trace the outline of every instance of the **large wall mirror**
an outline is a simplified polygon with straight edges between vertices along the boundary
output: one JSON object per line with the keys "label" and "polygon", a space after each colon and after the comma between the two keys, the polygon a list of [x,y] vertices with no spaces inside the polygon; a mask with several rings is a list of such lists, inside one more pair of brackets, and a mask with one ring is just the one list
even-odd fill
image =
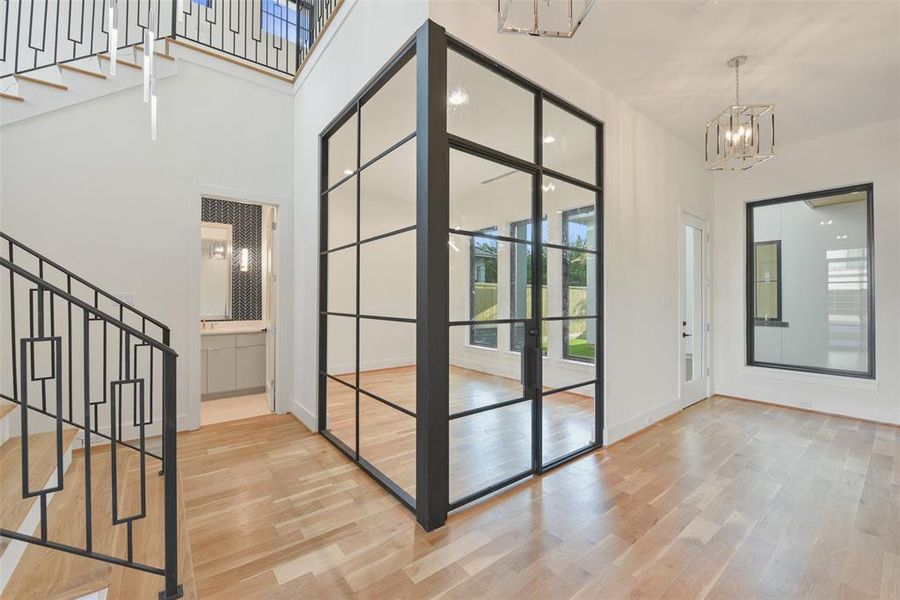
{"label": "large wall mirror", "polygon": [[231,282],[232,276],[231,272],[233,240],[233,227],[229,224],[203,222],[201,226],[201,317],[205,320],[231,320]]}
{"label": "large wall mirror", "polygon": [[873,187],[869,184],[756,202],[748,204],[747,289],[747,358],[750,365],[871,378],[875,376],[874,344],[873,253]]}

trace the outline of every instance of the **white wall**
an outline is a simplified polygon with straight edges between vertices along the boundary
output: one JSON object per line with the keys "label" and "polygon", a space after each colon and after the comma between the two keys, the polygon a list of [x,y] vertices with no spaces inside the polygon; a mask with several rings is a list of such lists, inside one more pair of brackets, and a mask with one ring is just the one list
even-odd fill
{"label": "white wall", "polygon": [[[900,423],[900,260],[900,121],[896,120],[850,130],[779,148],[776,157],[764,165],[741,174],[717,174],[714,179],[715,202],[714,271],[715,293],[714,306],[714,367],[717,393],[725,394],[886,422]],[[876,381],[786,372],[746,366],[744,321],[745,315],[744,283],[745,269],[745,202],[868,182],[874,183],[875,241],[875,261]]]}
{"label": "white wall", "polygon": [[[240,197],[280,199],[284,204],[280,217],[286,225],[293,221],[291,206],[293,176],[292,103],[290,85],[280,91],[226,73],[225,63],[211,69],[180,59],[180,73],[159,82],[159,140],[154,143],[149,140],[147,107],[142,101],[139,87],[3,127],[0,145],[0,219],[4,231],[112,293],[132,293],[135,306],[171,326],[173,347],[180,355],[178,366],[179,427],[186,426],[188,390],[199,394],[199,235],[200,207],[197,189],[214,189]],[[292,272],[283,272],[280,283],[282,327],[279,376],[284,390],[291,388],[290,348]],[[291,228],[286,226],[280,239],[282,256],[290,256],[292,249]]]}
{"label": "white wall", "polygon": [[[680,210],[684,207],[710,219],[712,214],[711,185],[703,169],[702,156],[643,115],[526,37],[497,36],[495,18],[489,6],[470,2],[434,2],[429,6],[415,2],[348,1],[323,41],[327,45],[301,81],[295,108],[295,138],[298,157],[318,156],[317,136],[327,123],[428,16],[455,35],[605,121],[606,375],[606,442],[615,441],[678,409],[678,243]],[[296,279],[304,284],[297,289],[294,364],[297,370],[294,411],[304,422],[313,427],[316,408],[317,318],[316,310],[318,194],[318,161],[299,160],[295,180],[297,253]],[[379,28],[370,27],[377,14]]]}

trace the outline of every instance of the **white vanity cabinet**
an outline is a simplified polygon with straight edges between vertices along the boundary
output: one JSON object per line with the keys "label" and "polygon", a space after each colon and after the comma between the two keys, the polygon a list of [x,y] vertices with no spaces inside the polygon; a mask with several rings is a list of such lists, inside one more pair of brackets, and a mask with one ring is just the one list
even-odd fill
{"label": "white vanity cabinet", "polygon": [[202,357],[201,362],[201,388],[204,395],[226,396],[230,393],[262,391],[265,387],[266,359],[266,332],[261,332],[243,333],[204,334],[201,338]]}

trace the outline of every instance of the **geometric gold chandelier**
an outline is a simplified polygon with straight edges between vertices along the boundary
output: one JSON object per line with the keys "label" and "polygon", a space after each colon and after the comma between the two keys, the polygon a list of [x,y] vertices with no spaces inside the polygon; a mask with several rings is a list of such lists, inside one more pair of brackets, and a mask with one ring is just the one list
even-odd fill
{"label": "geometric gold chandelier", "polygon": [[596,0],[497,0],[497,14],[498,20],[497,29],[499,33],[522,33],[534,36],[562,38],[572,38]]}
{"label": "geometric gold chandelier", "polygon": [[740,171],[749,169],[773,157],[775,144],[775,125],[774,104],[755,105],[741,104],[739,67],[747,61],[747,56],[740,55],[729,60],[726,65],[735,70],[735,103],[706,124],[705,146],[706,168],[710,170],[721,170]]}

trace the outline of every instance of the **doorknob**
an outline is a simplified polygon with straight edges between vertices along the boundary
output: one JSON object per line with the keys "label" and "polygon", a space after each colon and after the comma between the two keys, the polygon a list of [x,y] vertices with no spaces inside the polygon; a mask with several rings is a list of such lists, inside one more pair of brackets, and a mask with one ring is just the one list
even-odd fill
{"label": "doorknob", "polygon": [[682,333],[682,337],[684,338],[688,337],[692,337],[693,334]]}

